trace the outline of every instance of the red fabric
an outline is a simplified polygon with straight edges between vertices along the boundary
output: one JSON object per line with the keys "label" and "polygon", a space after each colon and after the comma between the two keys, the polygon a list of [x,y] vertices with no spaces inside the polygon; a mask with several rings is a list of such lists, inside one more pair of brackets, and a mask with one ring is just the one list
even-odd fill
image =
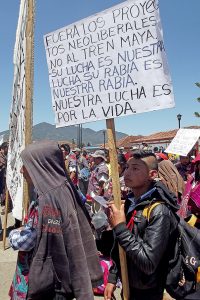
{"label": "red fabric", "polygon": [[168,160],[167,154],[166,156],[165,154],[161,152],[162,153],[156,153],[156,157],[157,156],[165,160]]}
{"label": "red fabric", "polygon": [[192,159],[192,163],[196,163],[196,162],[200,161],[200,153],[198,154],[197,155],[193,161]]}
{"label": "red fabric", "polygon": [[131,155],[131,152],[129,152],[125,153],[126,162],[127,161],[128,161]]}
{"label": "red fabric", "polygon": [[134,226],[134,218],[137,212],[138,211],[134,210],[131,217],[129,223],[128,221],[127,228],[131,231],[132,231]]}
{"label": "red fabric", "polygon": [[95,295],[104,295],[104,291],[106,286],[108,282],[108,277],[110,268],[113,264],[112,260],[110,258],[106,258],[102,256],[100,256],[100,262],[103,273],[103,281],[104,281],[102,285],[95,288],[93,288],[93,291]]}

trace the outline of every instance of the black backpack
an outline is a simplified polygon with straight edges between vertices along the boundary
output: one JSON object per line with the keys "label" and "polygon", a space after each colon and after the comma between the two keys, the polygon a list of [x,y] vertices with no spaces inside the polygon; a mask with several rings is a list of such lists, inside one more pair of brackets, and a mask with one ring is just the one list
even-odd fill
{"label": "black backpack", "polygon": [[200,230],[190,225],[190,220],[188,224],[188,222],[182,218],[179,218],[176,214],[176,218],[178,219],[178,234],[173,254],[169,262],[167,279],[166,284],[166,289],[169,294],[176,299],[183,299],[188,295],[193,293],[200,292]]}
{"label": "black backpack", "polygon": [[[168,266],[166,285],[165,287],[167,292],[176,300],[183,299],[188,295],[198,292],[200,293],[200,230],[194,227],[194,224],[197,218],[193,215],[186,220],[180,218],[177,214],[173,213],[178,222],[177,233],[177,237],[173,253],[171,254]],[[158,201],[144,209],[143,214],[149,220],[151,212],[156,206],[164,202]]]}

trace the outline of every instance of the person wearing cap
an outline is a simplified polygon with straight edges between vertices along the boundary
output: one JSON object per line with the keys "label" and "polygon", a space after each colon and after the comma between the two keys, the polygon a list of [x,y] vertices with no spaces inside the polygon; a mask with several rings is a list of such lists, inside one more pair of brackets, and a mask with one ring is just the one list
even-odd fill
{"label": "person wearing cap", "polygon": [[94,160],[94,169],[91,173],[91,175],[89,181],[87,194],[91,196],[92,196],[93,193],[100,196],[103,196],[104,192],[104,185],[107,181],[109,178],[109,172],[108,168],[106,164],[106,158],[105,154],[103,150],[96,150],[92,156]]}

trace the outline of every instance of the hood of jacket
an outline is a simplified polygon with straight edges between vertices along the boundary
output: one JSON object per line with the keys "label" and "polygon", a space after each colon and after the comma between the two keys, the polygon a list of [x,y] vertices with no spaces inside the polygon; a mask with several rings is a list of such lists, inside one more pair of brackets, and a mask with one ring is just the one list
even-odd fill
{"label": "hood of jacket", "polygon": [[172,192],[178,197],[179,194],[183,194],[185,188],[185,184],[183,179],[181,175],[179,173],[177,169],[174,165],[170,160],[164,160],[158,163],[158,171],[159,177],[163,183],[167,186],[170,191]]}
{"label": "hood of jacket", "polygon": [[54,188],[63,184],[66,180],[65,170],[63,157],[61,151],[56,142],[52,141],[40,141],[29,145],[22,151],[21,156],[23,163],[29,174],[32,180],[34,186],[38,194],[39,195],[44,194]]}

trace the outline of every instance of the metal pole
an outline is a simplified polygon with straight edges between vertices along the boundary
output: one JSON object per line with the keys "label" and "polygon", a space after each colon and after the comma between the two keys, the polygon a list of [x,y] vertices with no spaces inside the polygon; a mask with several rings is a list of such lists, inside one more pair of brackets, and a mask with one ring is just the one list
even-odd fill
{"label": "metal pole", "polygon": [[77,147],[79,147],[80,141],[80,137],[79,133],[80,129],[80,125],[81,124],[77,125]]}
{"label": "metal pole", "polygon": [[104,141],[104,151],[105,149],[105,135],[106,131],[104,130],[103,129]]}

